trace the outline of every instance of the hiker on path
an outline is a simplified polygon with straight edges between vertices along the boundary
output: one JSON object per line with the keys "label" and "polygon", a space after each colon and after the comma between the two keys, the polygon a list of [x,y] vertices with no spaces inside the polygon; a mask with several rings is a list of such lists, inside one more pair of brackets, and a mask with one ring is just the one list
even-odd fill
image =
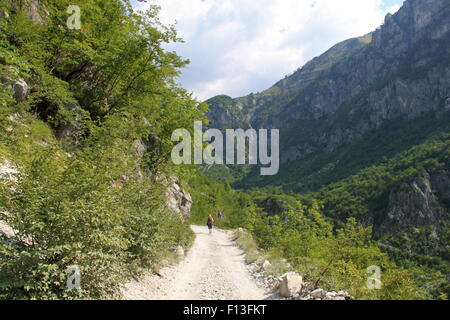
{"label": "hiker on path", "polygon": [[209,234],[213,233],[212,232],[212,229],[214,221],[214,218],[213,220],[212,215],[209,215],[207,221],[207,225],[209,230]]}

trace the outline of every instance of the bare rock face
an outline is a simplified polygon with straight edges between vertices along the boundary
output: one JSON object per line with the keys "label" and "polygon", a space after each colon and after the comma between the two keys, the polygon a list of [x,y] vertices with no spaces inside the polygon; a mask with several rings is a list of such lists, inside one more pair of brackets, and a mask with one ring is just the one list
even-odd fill
{"label": "bare rock face", "polygon": [[[174,176],[168,178],[164,175],[157,177],[157,180],[161,181],[167,186],[166,191],[166,204],[169,210],[179,215],[185,220],[189,219],[192,205],[192,198],[190,194],[181,187],[180,182],[178,178]],[[151,137],[146,141],[138,139],[133,142],[134,151],[137,156],[141,157],[157,143],[158,137]]]}
{"label": "bare rock face", "polygon": [[15,82],[12,86],[13,91],[14,93],[13,95],[17,102],[20,102],[25,101],[30,91],[30,89],[28,85],[24,80],[25,79],[19,79],[19,80]]}
{"label": "bare rock face", "polygon": [[362,37],[348,40],[336,45],[272,87],[260,93],[234,99],[219,96],[208,100],[214,111],[208,116],[216,127],[236,127],[236,119],[225,116],[229,110],[240,109],[239,119],[248,120],[251,128],[280,128],[281,163],[286,163],[306,158],[307,156],[329,154],[341,146],[349,145],[362,139],[364,135],[373,130],[380,130],[383,126],[399,119],[413,120],[428,115],[442,115],[449,111],[450,81],[449,49],[450,29],[450,7],[447,0],[407,0],[397,13],[387,15],[383,25],[371,33]]}
{"label": "bare rock face", "polygon": [[[442,210],[440,204],[433,191],[430,175],[427,173],[408,184],[402,184],[399,188],[392,190],[389,197],[388,218],[386,222],[387,226],[396,228],[399,227],[411,227],[428,225],[437,226],[439,223]],[[441,181],[444,186],[450,182],[443,177],[439,177],[437,181]]]}
{"label": "bare rock face", "polygon": [[[39,23],[43,23],[48,16],[50,15],[48,11],[42,3],[41,1],[37,0],[24,0],[24,8],[27,15],[30,20],[36,24]],[[13,0],[1,0],[6,3],[10,10],[15,10],[15,7],[19,1]],[[0,14],[8,18],[10,17],[7,13],[0,10]]]}
{"label": "bare rock face", "polygon": [[29,18],[35,23],[40,23],[44,22],[45,18],[49,15],[48,11],[44,9],[40,1],[38,0],[27,0],[28,6],[26,7],[26,11],[28,15]]}
{"label": "bare rock face", "polygon": [[301,291],[303,284],[303,278],[298,273],[294,272],[290,272],[285,274],[280,278],[279,293],[282,297],[291,297],[295,295]]}
{"label": "bare rock face", "polygon": [[190,194],[181,188],[179,181],[176,177],[171,177],[171,181],[168,187],[166,192],[167,200],[167,207],[172,211],[181,215],[181,217],[185,220],[189,219],[192,202],[192,198]]}
{"label": "bare rock face", "polygon": [[15,231],[7,224],[3,221],[0,220],[0,240],[2,236],[3,237],[7,239],[11,238],[15,235]]}
{"label": "bare rock face", "polygon": [[135,150],[135,154],[140,157],[142,157],[147,150],[147,146],[145,145],[144,141],[140,139],[136,139],[133,143],[134,148]]}

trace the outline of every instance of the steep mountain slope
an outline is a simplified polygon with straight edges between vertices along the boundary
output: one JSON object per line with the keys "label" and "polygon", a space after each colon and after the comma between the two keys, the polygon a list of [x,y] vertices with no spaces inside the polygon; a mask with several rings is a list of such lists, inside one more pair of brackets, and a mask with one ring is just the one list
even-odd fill
{"label": "steep mountain slope", "polygon": [[[213,106],[209,117],[218,128],[231,127],[244,122],[254,128],[280,128],[280,152],[282,164],[278,176],[260,177],[257,167],[245,175],[237,176],[235,168],[228,168],[233,174],[235,187],[242,188],[281,186],[284,191],[294,192],[304,203],[319,198],[324,205],[323,212],[338,228],[343,226],[348,218],[357,218],[362,224],[373,227],[372,237],[397,263],[411,269],[420,268],[420,277],[437,297],[443,293],[450,294],[448,286],[449,262],[449,212],[450,164],[449,160],[450,122],[450,0],[407,0],[395,15],[387,15],[382,26],[365,37],[344,41],[262,93],[235,99],[222,96],[219,105],[216,97],[207,101]],[[271,214],[284,211],[283,207],[264,200],[260,202],[265,210]],[[219,115],[231,109],[231,119]],[[440,274],[431,280],[430,276],[434,271]]]}
{"label": "steep mountain slope", "polygon": [[208,114],[208,117],[211,121],[211,126],[219,128],[226,127],[244,127],[252,126],[254,127],[263,126],[265,120],[284,107],[286,103],[294,99],[297,94],[311,83],[318,78],[321,72],[329,68],[341,59],[361,48],[371,41],[371,36],[370,34],[363,37],[346,40],[334,46],[324,54],[307,63],[303,68],[299,69],[291,75],[279,81],[272,87],[260,93],[250,95],[234,99],[225,95],[217,96],[208,100],[211,110]]}
{"label": "steep mountain slope", "polygon": [[[254,128],[279,128],[281,132],[281,160],[284,164],[280,175],[260,181],[261,177],[253,176],[236,185],[243,187],[247,186],[273,184],[291,184],[291,188],[308,185],[311,177],[332,169],[336,177],[332,182],[356,172],[369,164],[374,164],[386,155],[391,155],[419,143],[431,134],[430,124],[441,123],[450,110],[450,2],[445,0],[432,0],[428,1],[408,0],[396,14],[386,16],[383,26],[363,38],[347,40],[337,45],[321,56],[314,59],[292,75],[280,81],[271,88],[261,93],[235,99],[223,97],[221,103],[217,103],[217,97],[209,100],[212,111],[208,116],[212,121],[211,126],[222,127],[235,127],[239,123],[246,122]],[[347,168],[345,158],[349,152],[354,156],[352,168]],[[397,143],[380,153],[377,148],[384,146],[386,140]],[[412,133],[410,126],[420,124],[426,129]],[[392,134],[403,140],[406,132],[410,141],[392,140]],[[339,148],[346,148],[341,154],[330,156],[333,152],[338,153]],[[316,190],[319,185],[299,191]],[[231,118],[223,117],[223,113],[232,114]],[[362,145],[370,139],[370,144]]]}

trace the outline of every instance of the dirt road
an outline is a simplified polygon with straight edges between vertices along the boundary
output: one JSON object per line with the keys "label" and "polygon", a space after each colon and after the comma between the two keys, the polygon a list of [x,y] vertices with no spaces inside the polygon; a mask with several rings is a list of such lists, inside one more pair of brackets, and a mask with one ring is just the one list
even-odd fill
{"label": "dirt road", "polygon": [[177,300],[257,300],[265,299],[270,295],[263,289],[258,287],[250,275],[245,265],[243,253],[231,239],[227,232],[215,229],[212,235],[209,235],[206,226],[191,226],[196,235],[196,240],[183,261],[177,265],[162,269],[160,273],[163,277],[153,275],[144,277],[138,281],[133,281],[127,284],[123,290],[124,299],[141,299],[158,300],[162,299]]}

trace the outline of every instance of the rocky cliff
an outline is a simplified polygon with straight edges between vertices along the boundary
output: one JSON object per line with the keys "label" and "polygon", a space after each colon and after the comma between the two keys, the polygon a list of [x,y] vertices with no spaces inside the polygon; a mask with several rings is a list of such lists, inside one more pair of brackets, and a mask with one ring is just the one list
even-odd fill
{"label": "rocky cliff", "polygon": [[[304,167],[306,159],[325,157],[342,147],[352,148],[374,132],[383,137],[386,126],[394,122],[403,121],[404,128],[411,125],[410,121],[425,118],[432,122],[441,122],[450,111],[450,24],[450,2],[445,0],[408,0],[396,14],[386,16],[383,26],[363,37],[344,41],[310,62],[290,76],[278,82],[268,90],[236,99],[225,97],[218,102],[218,96],[209,100],[212,110],[210,114],[211,126],[222,127],[234,127],[241,122],[255,128],[279,128],[281,132],[281,160],[285,168]],[[302,184],[307,177],[331,167],[339,171],[345,163],[334,155],[332,161],[321,160],[322,166],[301,175],[292,175],[292,180]],[[287,182],[281,168],[282,178],[269,181],[278,184]],[[258,184],[258,177],[240,186]],[[417,133],[418,141],[430,133]],[[231,110],[240,110],[234,112],[229,116]],[[361,168],[360,163],[354,168]]]}
{"label": "rocky cliff", "polygon": [[[441,192],[443,198],[446,197],[448,201],[448,190],[450,190],[450,176],[443,174],[433,174],[431,177],[427,172],[410,183],[404,183],[390,191],[387,213],[387,219],[382,225],[387,228],[394,226],[399,229],[411,227],[421,227],[425,225],[429,225],[433,228],[438,228],[446,214],[446,210],[441,206],[438,195],[434,193],[434,190]],[[435,234],[437,230],[433,230]]]}

